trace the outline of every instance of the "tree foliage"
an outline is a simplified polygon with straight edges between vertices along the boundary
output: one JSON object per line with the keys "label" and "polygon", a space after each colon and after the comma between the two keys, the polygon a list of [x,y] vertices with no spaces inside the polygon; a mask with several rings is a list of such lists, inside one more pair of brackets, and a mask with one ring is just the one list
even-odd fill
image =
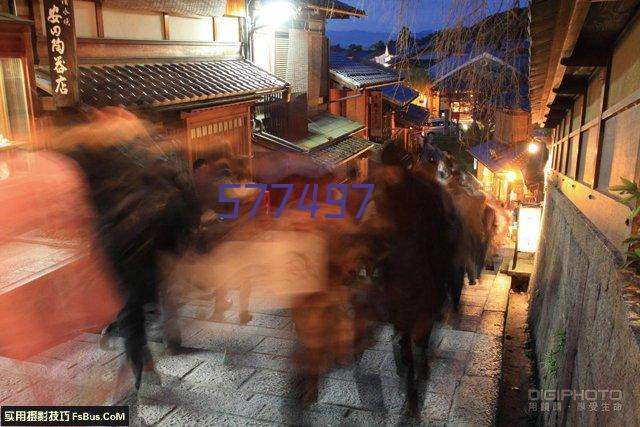
{"label": "tree foliage", "polygon": [[[637,183],[621,177],[621,184],[610,187],[610,191],[618,192],[621,197],[621,201],[629,207],[630,211],[628,219],[631,223],[637,218],[640,213],[640,190],[638,187]],[[626,253],[627,259],[626,267],[633,267],[637,273],[640,269],[640,233],[631,233],[628,238],[623,241],[623,244],[629,244],[629,249]]]}
{"label": "tree foliage", "polygon": [[369,49],[371,51],[378,51],[383,50],[386,48],[386,44],[381,40],[378,41],[370,46]]}

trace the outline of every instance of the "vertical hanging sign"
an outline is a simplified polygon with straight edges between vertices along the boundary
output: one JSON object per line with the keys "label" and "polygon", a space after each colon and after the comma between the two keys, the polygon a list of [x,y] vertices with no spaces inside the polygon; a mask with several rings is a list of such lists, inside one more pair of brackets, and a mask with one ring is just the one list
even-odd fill
{"label": "vertical hanging sign", "polygon": [[370,95],[369,135],[370,137],[383,138],[383,118],[382,99],[382,95],[381,91],[369,91]]}
{"label": "vertical hanging sign", "polygon": [[75,26],[73,8],[73,0],[44,0],[44,20],[47,38],[48,53],[54,102],[57,107],[69,107],[77,104],[79,97],[77,75],[78,77],[76,50]]}

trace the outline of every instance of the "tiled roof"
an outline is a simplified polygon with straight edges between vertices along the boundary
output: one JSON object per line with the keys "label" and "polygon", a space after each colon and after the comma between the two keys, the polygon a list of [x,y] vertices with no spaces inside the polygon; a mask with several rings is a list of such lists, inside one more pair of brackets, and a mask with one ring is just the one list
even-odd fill
{"label": "tiled roof", "polygon": [[101,66],[80,66],[80,91],[81,101],[85,104],[97,107],[122,105],[131,108],[145,108],[214,99],[228,98],[261,92],[271,92],[284,89],[288,83],[241,58],[231,60],[217,60],[202,62],[113,65]]}
{"label": "tiled roof", "polygon": [[321,148],[310,153],[310,155],[313,161],[323,166],[331,168],[337,166],[354,157],[369,150],[374,144],[370,141],[357,137],[352,136],[346,139],[330,145]]}
{"label": "tiled roof", "polygon": [[401,111],[398,117],[399,121],[408,123],[410,125],[420,126],[424,125],[427,120],[429,116],[429,111],[417,105],[413,104],[409,104],[406,111]]}
{"label": "tiled roof", "polygon": [[303,4],[309,7],[318,7],[331,10],[334,14],[347,14],[357,16],[366,16],[364,11],[338,0],[298,0]]}
{"label": "tiled roof", "polygon": [[528,71],[528,60],[527,55],[519,55],[509,58],[510,63],[488,52],[484,52],[480,54],[471,53],[460,56],[451,56],[432,66],[427,71],[432,79],[433,90],[451,90],[466,91],[472,89],[470,81],[482,79],[492,81],[494,86],[499,85],[501,89],[484,102],[489,103],[498,108],[520,108],[526,111],[530,109],[528,80],[526,78]]}
{"label": "tiled roof", "polygon": [[356,62],[350,59],[345,55],[338,52],[332,52],[330,56],[330,72],[331,78],[345,86],[354,89],[358,89],[388,83],[392,83],[401,80],[401,76],[392,70],[382,69],[372,65],[368,65]]}
{"label": "tiled roof", "polygon": [[488,52],[484,52],[476,55],[472,54],[460,56],[453,56],[445,59],[429,68],[428,72],[433,80],[433,85],[436,85],[442,81],[459,73],[463,70],[473,66],[488,67],[492,65],[502,69],[509,69],[516,73],[516,69],[501,59]]}
{"label": "tiled roof", "polygon": [[472,147],[467,151],[475,158],[493,172],[496,173],[510,166],[517,166],[522,157],[526,155],[526,146],[522,144],[515,147],[503,144],[493,140],[490,140],[486,142]]}
{"label": "tiled roof", "polygon": [[333,140],[337,140],[347,135],[349,135],[365,127],[361,123],[339,116],[328,114],[320,114],[309,120],[308,130],[310,134],[306,141],[297,141],[298,145],[310,150],[315,149],[324,144]]}
{"label": "tiled roof", "polygon": [[[278,145],[293,151],[304,153],[308,153],[319,149],[323,147],[348,136],[364,128],[364,125],[341,116],[337,116],[324,112],[308,118],[308,134],[304,138],[293,141],[277,138]],[[273,136],[265,132],[260,132],[254,135],[260,139],[266,139],[267,141],[274,142]]]}
{"label": "tiled roof", "polygon": [[369,160],[378,163],[382,163],[381,156],[384,147],[384,143],[372,143],[372,147],[369,151]]}
{"label": "tiled roof", "polygon": [[400,84],[395,84],[389,86],[383,87],[381,90],[384,100],[385,100],[401,107],[403,107],[410,103],[419,96],[418,92],[411,88],[407,86]]}

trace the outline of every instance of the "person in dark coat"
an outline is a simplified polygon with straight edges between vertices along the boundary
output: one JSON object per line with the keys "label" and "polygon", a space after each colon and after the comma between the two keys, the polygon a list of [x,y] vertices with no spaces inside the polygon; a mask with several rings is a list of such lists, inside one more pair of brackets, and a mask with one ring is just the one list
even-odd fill
{"label": "person in dark coat", "polygon": [[407,376],[407,396],[410,410],[417,411],[418,395],[416,383],[428,376],[428,364],[426,371],[419,373],[417,379],[412,343],[426,350],[434,323],[440,317],[455,270],[454,258],[456,253],[460,229],[450,198],[441,185],[422,170],[416,167],[413,158],[396,144],[388,144],[381,155],[389,177],[377,186],[375,200],[377,213],[391,225],[382,237],[386,250],[380,251],[384,256],[379,261],[380,278],[383,285],[390,318],[395,330],[394,355],[399,374]]}
{"label": "person in dark coat", "polygon": [[[100,138],[94,136],[92,141],[79,140],[64,150],[65,154],[74,160],[85,174],[90,190],[90,195],[97,212],[96,229],[99,242],[103,247],[118,279],[126,302],[117,319],[117,328],[125,340],[126,355],[133,368],[136,388],[140,386],[143,369],[153,369],[151,355],[146,344],[144,304],[157,302],[159,286],[161,279],[159,255],[164,252],[179,254],[189,245],[199,223],[200,212],[192,180],[183,165],[185,160],[175,152],[154,152],[153,148],[158,146],[160,140],[147,137],[111,138],[108,143],[96,143]],[[165,330],[169,336],[165,336],[169,346],[178,346],[180,342],[178,326],[172,323]]]}

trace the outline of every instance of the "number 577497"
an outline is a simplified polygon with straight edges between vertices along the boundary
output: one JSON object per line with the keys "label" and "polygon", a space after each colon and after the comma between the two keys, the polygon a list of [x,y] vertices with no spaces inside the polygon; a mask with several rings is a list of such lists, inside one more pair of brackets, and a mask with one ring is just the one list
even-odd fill
{"label": "number 577497", "polygon": [[[361,219],[365,209],[373,194],[374,184],[327,184],[326,195],[318,195],[319,189],[318,184],[305,184],[302,193],[297,202],[296,209],[303,211],[309,211],[311,219],[316,218],[316,213],[321,209],[318,203],[320,198],[328,205],[338,206],[340,209],[339,213],[325,214],[325,218],[332,219],[346,218],[347,198],[352,191],[366,191],[355,218]],[[274,190],[285,190],[282,200],[274,215],[276,219],[280,218],[294,191],[294,184],[253,184],[244,184],[244,188],[261,190],[260,191],[249,214],[250,219],[254,218],[263,201],[269,187]],[[239,214],[240,198],[226,197],[224,192],[228,189],[240,189],[243,184],[221,184],[219,195],[219,202],[233,204],[233,212],[225,214],[219,214],[219,218],[230,219],[238,218]],[[335,195],[342,195],[338,200]]]}

